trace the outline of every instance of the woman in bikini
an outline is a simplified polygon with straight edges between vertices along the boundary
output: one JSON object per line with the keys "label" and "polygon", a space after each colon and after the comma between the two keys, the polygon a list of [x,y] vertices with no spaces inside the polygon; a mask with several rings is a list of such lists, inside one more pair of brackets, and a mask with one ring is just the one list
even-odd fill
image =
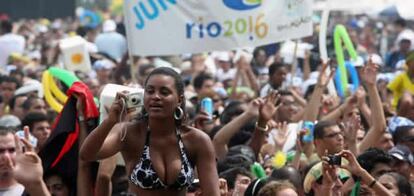
{"label": "woman in bikini", "polygon": [[191,185],[197,170],[203,195],[214,196],[219,196],[219,186],[214,151],[211,141],[208,136],[201,131],[184,124],[186,115],[185,110],[184,84],[179,74],[169,68],[158,68],[151,72],[145,82],[144,109],[137,119],[130,122],[119,123],[120,116],[127,112],[123,111],[126,97],[124,93],[118,93],[117,97],[110,109],[108,117],[93,131],[89,134],[82,145],[80,153],[81,159],[89,161],[104,159],[121,152],[126,164],[127,173],[129,178],[129,192],[140,196],[151,195],[185,195],[187,187]]}

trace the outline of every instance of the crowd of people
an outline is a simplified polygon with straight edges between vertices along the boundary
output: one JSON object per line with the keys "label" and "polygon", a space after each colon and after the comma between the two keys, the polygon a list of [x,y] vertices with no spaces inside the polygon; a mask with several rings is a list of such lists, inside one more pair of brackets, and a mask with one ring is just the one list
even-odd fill
{"label": "crowd of people", "polygon": [[[399,19],[383,21],[365,16],[351,16],[337,15],[328,29],[339,23],[345,24],[359,57],[348,61],[356,68],[359,85],[351,79],[342,96],[328,87],[335,77],[337,65],[331,35],[327,37],[329,61],[321,60],[319,53],[317,24],[313,35],[294,42],[286,42],[234,51],[217,51],[200,54],[185,54],[174,56],[155,56],[141,57],[128,55],[125,29],[120,18],[107,19],[97,27],[88,26],[75,19],[2,20],[0,35],[0,195],[200,195],[213,196],[346,195],[386,195],[411,196],[414,178],[414,35],[410,20]],[[66,92],[68,99],[61,111],[56,111],[45,98],[45,90],[42,85],[42,76],[49,67],[65,67],[59,44],[62,38],[78,35],[85,39],[93,70],[89,72],[74,71],[80,81],[70,86],[57,80],[58,87]],[[143,89],[142,106],[129,108],[127,91],[117,92],[111,106],[104,108],[108,114],[105,119],[99,119],[100,94],[105,85],[110,83]],[[212,111],[205,109],[202,101],[207,98],[212,101]]]}

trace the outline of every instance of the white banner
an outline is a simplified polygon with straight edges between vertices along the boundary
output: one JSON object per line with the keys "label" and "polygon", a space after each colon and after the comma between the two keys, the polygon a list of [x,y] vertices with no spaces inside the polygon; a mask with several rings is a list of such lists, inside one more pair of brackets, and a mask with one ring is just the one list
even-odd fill
{"label": "white banner", "polygon": [[196,53],[217,50],[228,50],[248,46],[252,47],[312,35],[312,0],[125,0],[124,10],[128,41],[130,52],[134,55],[166,55],[186,53]]}

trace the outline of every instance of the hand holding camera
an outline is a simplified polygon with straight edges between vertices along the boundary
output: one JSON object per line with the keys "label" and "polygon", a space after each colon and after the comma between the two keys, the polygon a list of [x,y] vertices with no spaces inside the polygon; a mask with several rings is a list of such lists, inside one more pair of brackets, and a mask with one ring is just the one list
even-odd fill
{"label": "hand holding camera", "polygon": [[338,155],[348,160],[349,163],[347,164],[341,165],[340,167],[347,170],[352,173],[352,174],[357,176],[361,176],[365,170],[361,167],[357,160],[355,156],[351,151],[347,150],[344,150],[337,154]]}

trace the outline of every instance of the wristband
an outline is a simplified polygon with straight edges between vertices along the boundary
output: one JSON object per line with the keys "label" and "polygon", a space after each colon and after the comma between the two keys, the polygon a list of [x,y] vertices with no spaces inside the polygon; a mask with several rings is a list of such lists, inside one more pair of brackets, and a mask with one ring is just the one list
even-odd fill
{"label": "wristband", "polygon": [[267,125],[264,127],[260,127],[256,121],[256,129],[262,132],[267,132],[268,128],[268,125]]}
{"label": "wristband", "polygon": [[84,116],[80,115],[78,117],[79,122],[80,121],[85,121],[85,120]]}

